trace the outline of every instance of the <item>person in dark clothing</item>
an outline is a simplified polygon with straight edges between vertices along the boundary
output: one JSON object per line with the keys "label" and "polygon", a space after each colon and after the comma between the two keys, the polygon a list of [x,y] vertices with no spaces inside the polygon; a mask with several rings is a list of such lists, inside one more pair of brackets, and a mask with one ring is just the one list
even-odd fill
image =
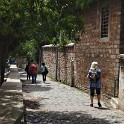
{"label": "person in dark clothing", "polygon": [[30,78],[31,74],[29,69],[30,65],[30,63],[29,61],[25,68],[25,70],[27,73],[27,81],[29,79],[30,81]]}
{"label": "person in dark clothing", "polygon": [[44,84],[46,80],[46,75],[48,74],[48,70],[45,64],[46,63],[42,63],[41,70],[42,77],[43,79]]}

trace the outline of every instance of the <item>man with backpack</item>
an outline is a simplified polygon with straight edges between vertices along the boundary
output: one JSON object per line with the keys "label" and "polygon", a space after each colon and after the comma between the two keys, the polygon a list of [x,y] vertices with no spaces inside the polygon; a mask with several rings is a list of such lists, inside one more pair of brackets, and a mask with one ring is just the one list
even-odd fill
{"label": "man with backpack", "polygon": [[90,69],[89,69],[87,77],[89,78],[89,82],[90,94],[90,98],[91,102],[90,106],[93,107],[93,103],[94,93],[96,89],[97,98],[98,102],[98,106],[101,107],[102,107],[101,102],[100,104],[101,94],[101,84],[102,86],[101,77],[101,70],[98,66],[98,63],[96,62],[92,62]]}

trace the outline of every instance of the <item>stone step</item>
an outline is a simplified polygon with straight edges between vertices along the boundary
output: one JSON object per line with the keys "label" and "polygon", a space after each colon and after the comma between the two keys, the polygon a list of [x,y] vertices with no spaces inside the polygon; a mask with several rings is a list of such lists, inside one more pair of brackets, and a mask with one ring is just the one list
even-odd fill
{"label": "stone step", "polygon": [[110,102],[113,108],[118,109],[118,98],[116,98],[112,97],[111,100],[111,102]]}

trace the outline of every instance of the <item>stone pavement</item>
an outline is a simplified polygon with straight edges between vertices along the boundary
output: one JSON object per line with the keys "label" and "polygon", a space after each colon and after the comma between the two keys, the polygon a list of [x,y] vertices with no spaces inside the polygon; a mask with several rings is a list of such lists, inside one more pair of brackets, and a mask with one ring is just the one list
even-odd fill
{"label": "stone pavement", "polygon": [[94,106],[96,107],[90,107],[89,104],[90,100],[89,98],[89,94],[87,94],[75,88],[71,87],[70,87],[59,82],[57,82],[53,81],[49,78],[48,77],[46,83],[44,83],[43,84],[41,75],[39,74],[37,78],[37,84],[31,84],[31,81],[27,81],[26,79],[26,75],[25,73],[21,73],[21,78],[23,86],[23,93],[24,101],[26,108],[26,118],[27,124],[78,124],[124,124],[124,114],[121,110],[111,109],[106,107],[105,105],[105,101],[101,101],[103,108],[98,108],[97,101],[98,100],[94,100]]}
{"label": "stone pavement", "polygon": [[24,111],[23,99],[22,88],[22,83],[20,81],[20,74],[18,73],[18,69],[16,65],[11,65],[10,68],[10,72],[7,78],[6,82],[4,82],[0,88],[0,124],[21,124],[25,121],[23,121]]}

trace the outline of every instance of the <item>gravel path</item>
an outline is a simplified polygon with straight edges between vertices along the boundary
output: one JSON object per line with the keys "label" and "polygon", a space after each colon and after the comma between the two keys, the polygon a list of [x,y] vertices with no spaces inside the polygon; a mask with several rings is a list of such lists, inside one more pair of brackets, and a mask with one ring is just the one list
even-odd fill
{"label": "gravel path", "polygon": [[31,84],[31,81],[27,81],[26,78],[26,74],[22,72],[21,77],[21,78],[23,86],[23,91],[24,101],[26,108],[26,118],[27,124],[124,124],[124,112],[114,109],[110,109],[105,106],[105,102],[103,100],[102,102],[102,106],[104,106],[100,109],[97,104],[97,100],[94,100],[94,106],[96,107],[90,107],[89,104],[90,100],[89,98],[89,94],[87,94],[77,89],[51,80],[48,77],[46,83],[44,83],[43,84],[41,75],[38,75],[37,80],[37,84]]}

